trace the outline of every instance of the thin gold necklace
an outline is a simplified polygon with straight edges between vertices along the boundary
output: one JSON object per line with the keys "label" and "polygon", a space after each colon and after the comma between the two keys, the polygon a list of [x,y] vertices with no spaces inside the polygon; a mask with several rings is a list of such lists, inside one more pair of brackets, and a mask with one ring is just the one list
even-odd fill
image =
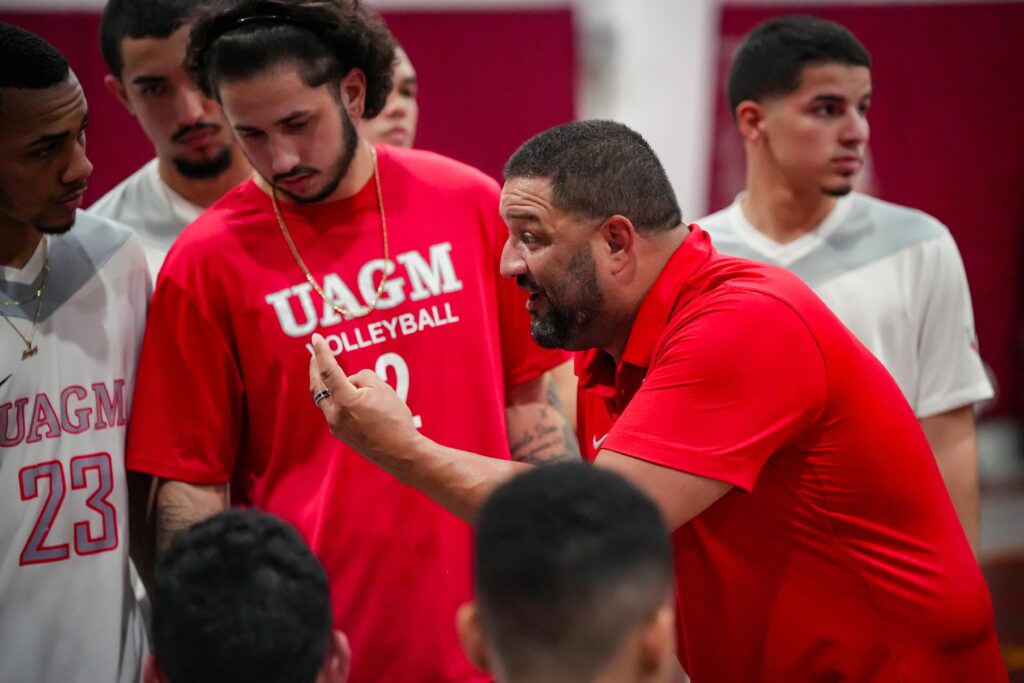
{"label": "thin gold necklace", "polygon": [[[369,305],[360,310],[349,310],[332,298],[328,296],[313,276],[300,255],[286,225],[285,220],[278,204],[276,187],[271,184],[271,196],[273,208],[278,224],[294,258],[304,275],[307,281],[323,300],[342,316],[348,318],[356,318],[365,316],[376,309],[388,278],[386,269],[381,272],[382,277],[373,299]],[[382,226],[383,256],[384,262],[389,260],[389,252],[387,226],[381,189],[376,150],[371,146],[371,154],[378,207]]]}
{"label": "thin gold necklace", "polygon": [[48,241],[44,235],[44,262],[42,270],[42,279],[39,287],[32,296],[24,300],[10,300],[0,301],[1,306],[19,306],[29,303],[34,299],[38,300],[30,334],[28,338],[23,335],[6,313],[0,310],[0,314],[21,339],[26,347],[22,354],[22,361],[38,354],[38,347],[33,344],[41,311],[43,296],[48,280],[49,267],[48,254]]}

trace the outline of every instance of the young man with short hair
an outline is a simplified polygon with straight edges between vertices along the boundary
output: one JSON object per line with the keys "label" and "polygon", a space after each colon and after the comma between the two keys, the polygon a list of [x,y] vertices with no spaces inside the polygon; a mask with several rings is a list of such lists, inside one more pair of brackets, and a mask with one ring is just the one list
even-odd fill
{"label": "young man with short hair", "polygon": [[333,628],[327,574],[294,528],[276,517],[253,510],[224,511],[184,531],[175,538],[157,566],[153,586],[153,653],[146,662],[145,683],[345,683],[351,656],[345,634]]}
{"label": "young man with short hair", "polygon": [[148,300],[149,282],[142,245],[128,228],[78,211],[93,167],[84,153],[88,108],[80,84],[63,55],[37,35],[0,22],[0,229],[0,441],[0,663],[0,681],[137,682],[146,642],[142,621],[128,582],[128,521],[124,462],[126,425]]}
{"label": "young man with short hair", "polygon": [[[503,252],[502,272],[529,292],[532,333],[541,344],[582,351],[578,359],[583,402],[606,412],[610,428],[596,433],[588,423],[582,437],[600,444],[594,463],[625,476],[658,503],[672,536],[676,566],[679,658],[695,683],[727,681],[1006,681],[985,582],[963,534],[920,426],[890,375],[806,285],[785,269],[718,254],[701,228],[685,224],[663,168],[642,136],[613,121],[585,121],[558,126],[525,142],[508,163],[500,207],[510,233]],[[346,376],[321,337],[314,334],[309,379],[312,391],[330,391],[319,405],[332,432],[364,456],[466,519],[473,519],[490,490],[528,465],[480,457],[416,431],[409,407],[370,371]]]}
{"label": "young man with short hair", "polygon": [[136,230],[144,243],[152,275],[155,279],[167,252],[182,230],[220,197],[250,175],[250,166],[240,152],[216,101],[205,96],[182,67],[189,28],[189,15],[210,0],[110,0],[103,12],[100,28],[101,48],[110,72],[103,80],[107,88],[137,120],[157,152],[155,157],[92,205],[89,213],[114,219]]}
{"label": "young man with short hair", "polygon": [[186,230],[166,262],[152,302],[129,441],[129,468],[160,479],[155,518],[161,543],[184,527],[225,507],[228,482],[234,497],[285,518],[300,530],[329,572],[337,625],[352,639],[354,680],[480,681],[458,647],[453,615],[470,594],[470,529],[417,492],[378,471],[322,430],[313,401],[291,375],[308,364],[307,334],[320,329],[346,364],[372,367],[407,397],[423,430],[498,458],[536,462],[578,457],[563,418],[545,401],[545,372],[565,361],[565,354],[542,349],[530,339],[523,296],[496,272],[504,233],[497,211],[498,187],[481,172],[435,154],[369,144],[359,138],[353,121],[377,114],[388,95],[393,54],[392,37],[350,0],[248,0],[197,18],[189,43],[189,64],[208,93],[218,99],[257,175],[223,197]]}
{"label": "young man with short hair", "polygon": [[495,674],[500,683],[668,683],[676,670],[672,551],[666,527],[655,504],[641,492],[614,473],[576,463],[536,468],[499,487],[488,499],[481,512],[476,531],[475,601],[460,609],[459,628],[464,647],[476,665]]}
{"label": "young man with short hair", "polygon": [[747,154],[747,188],[731,206],[699,221],[722,252],[784,266],[802,278],[889,370],[922,424],[967,537],[976,551],[979,540],[979,482],[973,406],[994,394],[979,357],[969,290],[959,252],[947,228],[929,215],[854,192],[854,182],[863,165],[869,138],[868,113],[873,95],[870,56],[854,35],[837,23],[804,16],[789,16],[766,21],[749,34],[737,52],[729,76],[727,95]]}
{"label": "young man with short hair", "polygon": [[396,46],[392,78],[392,86],[384,106],[379,114],[371,119],[361,119],[356,123],[360,136],[372,144],[388,144],[411,149],[414,145],[418,121],[418,86],[417,74],[406,51],[400,46]]}

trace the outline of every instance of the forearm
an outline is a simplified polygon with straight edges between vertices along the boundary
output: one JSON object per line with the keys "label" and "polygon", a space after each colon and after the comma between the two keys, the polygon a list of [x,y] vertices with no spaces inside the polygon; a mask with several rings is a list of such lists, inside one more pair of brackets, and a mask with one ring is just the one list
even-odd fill
{"label": "forearm", "polygon": [[555,462],[580,459],[579,449],[573,431],[560,411],[548,404],[537,403],[512,406],[507,407],[510,452],[513,460],[534,465]]}
{"label": "forearm", "polygon": [[446,447],[421,436],[403,459],[401,467],[391,471],[402,482],[419,490],[453,514],[470,523],[474,523],[477,515],[484,502],[493,490],[512,477],[530,468],[529,464],[490,457]]}
{"label": "forearm", "polygon": [[227,485],[196,485],[170,480],[163,480],[159,485],[156,496],[155,527],[155,538],[157,555],[164,550],[178,532],[227,508]]}
{"label": "forearm", "polygon": [[921,425],[930,444],[941,474],[959,519],[972,549],[977,553],[980,540],[980,527],[978,461],[976,434],[972,407],[967,406],[941,414],[921,419]]}
{"label": "forearm", "polygon": [[549,372],[529,382],[509,389],[506,394],[506,409],[510,451],[513,460],[530,464],[540,464],[570,460],[580,460],[579,448],[571,421],[557,391],[553,374]]}

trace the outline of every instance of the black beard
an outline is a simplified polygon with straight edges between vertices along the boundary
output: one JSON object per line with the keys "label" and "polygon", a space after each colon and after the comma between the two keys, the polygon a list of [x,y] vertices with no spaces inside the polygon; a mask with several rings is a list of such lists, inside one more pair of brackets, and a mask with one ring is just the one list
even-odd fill
{"label": "black beard", "polygon": [[298,204],[313,204],[321,202],[334,193],[342,180],[347,174],[355,155],[359,139],[355,127],[345,109],[339,105],[339,112],[342,123],[344,146],[335,165],[335,170],[323,188],[314,195],[307,197],[301,197],[280,188],[276,188],[292,201]]}
{"label": "black beard", "polygon": [[171,161],[180,175],[186,178],[194,180],[201,180],[217,178],[229,169],[232,163],[233,156],[231,146],[225,146],[212,158],[201,161],[192,161],[181,158],[173,158]]}
{"label": "black beard", "polygon": [[584,246],[572,257],[564,281],[576,285],[580,297],[571,307],[555,301],[547,292],[542,293],[547,297],[549,310],[543,317],[531,316],[531,335],[540,346],[555,349],[578,350],[585,347],[579,342],[586,328],[597,316],[603,304],[603,295],[598,285],[594,259],[588,248]]}
{"label": "black beard", "polygon": [[853,191],[852,185],[839,188],[822,188],[822,193],[828,196],[838,198],[844,197]]}

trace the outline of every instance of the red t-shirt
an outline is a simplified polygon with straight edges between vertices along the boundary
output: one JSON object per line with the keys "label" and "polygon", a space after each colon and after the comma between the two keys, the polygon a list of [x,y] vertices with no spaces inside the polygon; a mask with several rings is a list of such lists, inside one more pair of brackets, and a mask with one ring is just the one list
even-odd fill
{"label": "red t-shirt", "polygon": [[604,448],[692,474],[728,482],[736,488],[674,532],[679,618],[679,656],[696,683],[827,681],[976,682],[1006,681],[995,635],[989,594],[958,522],[929,447],[908,404],[887,372],[805,285],[783,269],[717,254],[704,231],[694,227],[643,302],[618,368],[604,351],[588,351],[579,359],[585,420],[583,444],[590,451],[596,438]]}
{"label": "red t-shirt", "polygon": [[325,336],[346,372],[375,368],[407,400],[425,435],[449,446],[508,459],[504,388],[535,378],[568,357],[542,349],[531,341],[523,295],[498,272],[499,255],[507,232],[498,215],[498,185],[474,169],[433,154],[382,147],[377,149],[391,258],[383,262],[382,232],[374,181],[350,199],[308,206],[282,203],[286,224],[308,269],[330,295],[352,307],[372,300],[383,269],[390,275],[376,310],[366,317],[345,320],[322,301],[300,272],[277,225],[269,197],[250,180],[232,191],[191,225],[171,249],[157,284],[143,346],[128,441],[128,468],[197,485],[232,482],[235,497],[285,518],[300,530],[328,571],[337,626],[347,633],[353,648],[352,681],[442,682],[487,680],[467,663],[456,640],[455,609],[471,595],[471,527],[333,439],[308,393],[309,336],[316,330]]}

